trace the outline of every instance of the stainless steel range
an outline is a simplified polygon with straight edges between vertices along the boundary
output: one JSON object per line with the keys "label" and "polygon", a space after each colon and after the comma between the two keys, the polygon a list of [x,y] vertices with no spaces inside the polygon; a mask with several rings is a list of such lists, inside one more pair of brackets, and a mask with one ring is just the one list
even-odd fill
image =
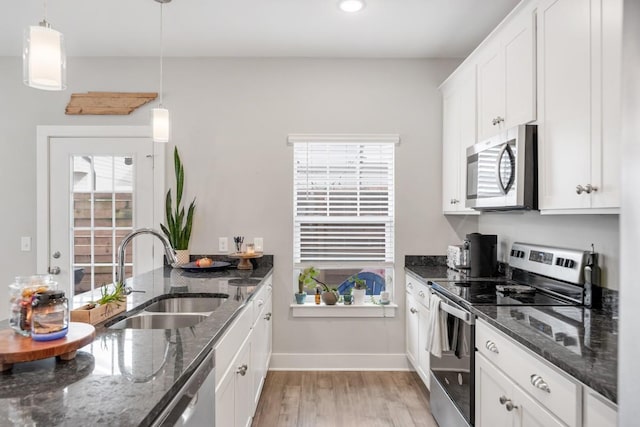
{"label": "stainless steel range", "polygon": [[432,298],[439,298],[442,334],[446,343],[440,357],[430,355],[431,383],[431,407],[433,416],[442,427],[466,427],[474,425],[475,401],[474,393],[475,387],[475,317],[471,309],[475,306],[497,306],[499,310],[508,310],[511,316],[537,330],[575,352],[580,352],[578,336],[581,327],[581,319],[574,319],[581,310],[576,310],[586,300],[591,300],[591,295],[585,296],[585,289],[590,290],[591,286],[585,286],[585,267],[590,266],[589,261],[598,258],[585,251],[519,243],[514,243],[510,252],[508,272],[503,278],[464,278],[457,280],[446,279],[430,281]]}

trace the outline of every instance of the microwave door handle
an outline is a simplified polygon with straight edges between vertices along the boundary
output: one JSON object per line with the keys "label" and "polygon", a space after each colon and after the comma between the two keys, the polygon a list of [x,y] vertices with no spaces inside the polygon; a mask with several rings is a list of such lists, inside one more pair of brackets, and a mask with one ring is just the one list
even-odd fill
{"label": "microwave door handle", "polygon": [[[501,150],[497,158],[496,169],[497,170],[496,177],[497,182],[499,188],[505,196],[511,188],[513,184],[515,177],[515,163],[513,153],[508,143],[506,143]],[[503,182],[501,172],[501,168],[502,160],[506,153],[508,157],[510,171],[509,178],[506,185]]]}

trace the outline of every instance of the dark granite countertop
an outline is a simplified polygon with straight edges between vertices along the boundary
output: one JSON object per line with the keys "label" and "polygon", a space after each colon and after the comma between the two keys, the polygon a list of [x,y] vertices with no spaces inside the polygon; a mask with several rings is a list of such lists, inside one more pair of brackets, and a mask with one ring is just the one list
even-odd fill
{"label": "dark granite countertop", "polygon": [[[609,311],[579,307],[571,307],[571,316],[577,319],[575,323],[579,331],[580,342],[574,347],[578,352],[573,351],[536,329],[519,321],[511,315],[511,307],[481,306],[471,306],[472,311],[481,318],[527,348],[612,401],[617,403],[617,361],[618,357],[617,332],[617,321]],[[410,257],[413,259],[405,261],[405,271],[425,282],[438,279],[457,280],[457,273],[438,263],[437,257]]]}
{"label": "dark granite countertop", "polygon": [[[219,293],[230,295],[206,320],[190,328],[162,330],[109,329],[97,324],[95,341],[79,350],[75,359],[65,362],[51,358],[39,361],[15,364],[11,370],[0,374],[0,420],[2,425],[19,426],[52,426],[103,425],[134,426],[150,425],[186,382],[236,316],[263,282],[234,279],[262,279],[272,271],[272,264],[262,265],[248,272],[232,269],[221,272],[192,272],[164,267],[128,280],[126,284],[145,293],[132,293],[127,299],[127,310],[134,312],[142,310],[140,306],[157,300],[165,294],[187,294],[203,296]],[[73,299],[74,307],[97,297],[84,294]],[[8,327],[5,321],[0,323],[0,327]]]}
{"label": "dark granite countertop", "polygon": [[[577,326],[580,330],[578,345],[568,348],[564,346],[562,342],[557,342],[540,331],[518,320],[511,315],[512,307],[474,306],[470,309],[479,317],[506,334],[513,339],[610,400],[617,403],[617,361],[618,357],[617,332],[617,323],[608,312],[580,307],[554,307],[555,310],[572,310],[571,316],[581,316],[583,320],[582,326]],[[545,311],[550,311],[551,307],[545,307]]]}

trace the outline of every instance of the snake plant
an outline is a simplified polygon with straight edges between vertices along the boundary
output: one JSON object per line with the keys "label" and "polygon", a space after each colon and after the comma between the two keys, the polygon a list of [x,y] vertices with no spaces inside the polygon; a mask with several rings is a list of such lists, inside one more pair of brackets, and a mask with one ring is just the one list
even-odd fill
{"label": "snake plant", "polygon": [[184,183],[184,169],[178,151],[177,147],[174,148],[174,164],[176,183],[176,204],[174,210],[172,200],[171,189],[167,192],[165,206],[166,225],[160,224],[162,230],[169,240],[175,250],[184,250],[188,249],[192,228],[193,216],[195,208],[195,198],[190,204],[185,218],[185,210],[183,205],[181,207]]}

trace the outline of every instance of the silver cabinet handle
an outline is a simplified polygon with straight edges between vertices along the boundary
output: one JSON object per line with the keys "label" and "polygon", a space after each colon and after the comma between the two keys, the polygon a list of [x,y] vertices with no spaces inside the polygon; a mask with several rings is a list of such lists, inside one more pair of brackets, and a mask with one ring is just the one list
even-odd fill
{"label": "silver cabinet handle", "polygon": [[598,187],[590,185],[592,184],[587,184],[583,187],[582,185],[577,185],[576,188],[576,193],[578,194],[582,194],[583,192],[589,194],[593,192],[598,192]]}
{"label": "silver cabinet handle", "polygon": [[507,411],[511,412],[512,410],[517,409],[518,409],[518,406],[514,405],[511,401],[508,401],[505,406],[506,406]]}
{"label": "silver cabinet handle", "polygon": [[410,310],[411,313],[414,314],[418,312],[418,310],[413,307],[411,307]]}
{"label": "silver cabinet handle", "polygon": [[487,340],[485,344],[485,347],[490,351],[496,354],[499,354],[499,351],[496,344],[492,341],[491,340]]}
{"label": "silver cabinet handle", "polygon": [[422,291],[419,291],[418,295],[421,297],[425,297],[425,293],[421,290]]}
{"label": "silver cabinet handle", "polygon": [[240,374],[241,376],[245,376],[247,372],[248,368],[248,367],[245,363],[237,368],[236,373]]}
{"label": "silver cabinet handle", "polygon": [[257,301],[258,307],[262,307],[264,305],[264,301],[261,299],[260,299]]}
{"label": "silver cabinet handle", "polygon": [[510,412],[513,410],[518,408],[517,406],[513,404],[512,400],[503,395],[499,399],[499,403],[506,406],[506,410]]}
{"label": "silver cabinet handle", "polygon": [[532,374],[530,378],[531,384],[537,388],[548,393],[551,393],[550,387],[548,385],[543,379],[543,378],[536,374]]}
{"label": "silver cabinet handle", "polygon": [[454,198],[455,199],[450,199],[450,204],[455,204],[459,203],[459,200],[458,200]]}
{"label": "silver cabinet handle", "polygon": [[61,270],[59,266],[48,267],[48,273],[52,275],[57,275],[61,273]]}
{"label": "silver cabinet handle", "polygon": [[408,284],[407,282],[407,287],[411,289],[413,289],[413,285],[410,281]]}
{"label": "silver cabinet handle", "polygon": [[264,319],[268,321],[271,319],[272,315],[272,313],[270,312],[268,313],[266,313]]}
{"label": "silver cabinet handle", "polygon": [[498,116],[492,120],[493,127],[500,123],[504,121],[504,118]]}

